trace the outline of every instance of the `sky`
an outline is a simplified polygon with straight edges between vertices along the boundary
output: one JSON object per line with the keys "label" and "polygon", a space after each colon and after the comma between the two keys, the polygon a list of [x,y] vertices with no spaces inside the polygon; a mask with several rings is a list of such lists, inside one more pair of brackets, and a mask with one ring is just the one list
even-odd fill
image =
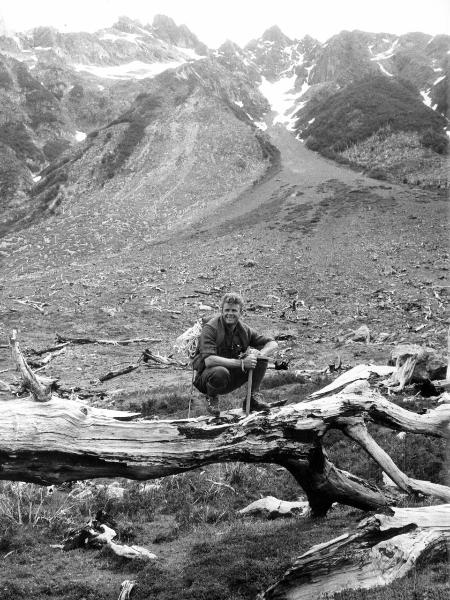
{"label": "sky", "polygon": [[435,35],[441,33],[450,34],[450,0],[224,0],[8,0],[0,0],[0,17],[8,31],[24,31],[40,25],[51,25],[62,31],[92,31],[111,26],[121,14],[137,20],[144,24],[151,24],[154,14],[162,14],[172,17],[178,26],[183,23],[203,42],[211,48],[216,48],[228,38],[242,46],[252,39],[258,38],[269,26],[278,25],[290,38],[300,38],[308,34],[322,42],[345,29],[398,34],[417,31]]}

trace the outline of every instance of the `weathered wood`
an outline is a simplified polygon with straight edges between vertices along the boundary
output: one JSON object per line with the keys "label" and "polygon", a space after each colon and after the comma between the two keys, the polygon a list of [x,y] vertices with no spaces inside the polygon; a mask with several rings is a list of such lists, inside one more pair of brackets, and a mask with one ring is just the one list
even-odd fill
{"label": "weathered wood", "polygon": [[118,600],[128,600],[130,599],[130,595],[132,591],[136,585],[136,581],[134,580],[126,580],[122,582],[121,587],[120,596],[119,594]]}
{"label": "weathered wood", "polygon": [[412,495],[422,494],[428,496],[432,496],[441,500],[450,502],[450,489],[449,487],[426,481],[417,480],[407,476],[397,467],[389,455],[379,446],[368,432],[364,422],[361,418],[351,418],[347,419],[342,419],[343,430],[348,436],[359,444],[379,465],[383,470],[398,487],[405,492]]}
{"label": "weathered wood", "polygon": [[366,365],[358,365],[340,375],[330,384],[311,394],[310,398],[318,398],[331,393],[335,393],[351,383],[360,380],[367,380],[372,376],[385,376],[390,375],[395,371],[395,367],[391,366],[377,365]]}
{"label": "weathered wood", "polygon": [[48,364],[52,360],[56,357],[62,354],[65,350],[66,345],[62,345],[60,349],[48,353],[46,356],[34,358],[28,358],[27,362],[34,368],[40,368]]}
{"label": "weathered wood", "polygon": [[139,368],[140,367],[140,363],[133,363],[135,364],[130,364],[122,368],[114,370],[112,370],[107,373],[99,378],[100,383],[121,375],[130,373],[131,372]]}
{"label": "weathered wood", "polygon": [[30,353],[39,356],[45,354],[54,352],[63,348],[70,344],[70,342],[64,342],[50,347],[38,350],[33,349],[29,349],[27,353],[28,354]]}
{"label": "weathered wood", "polygon": [[[252,463],[275,463],[283,466],[293,475],[305,492],[313,515],[322,517],[334,502],[372,510],[387,506],[393,501],[367,482],[338,469],[328,461],[322,447],[322,440],[327,431],[333,428],[341,429],[354,436],[379,463],[391,478],[399,480],[407,491],[450,499],[450,488],[406,479],[355,425],[367,419],[393,429],[444,437],[449,435],[450,405],[445,403],[423,415],[410,412],[384,399],[378,391],[361,388],[358,393],[350,392],[351,386],[338,394],[317,400],[285,406],[267,413],[253,412],[246,418],[240,410],[231,411],[217,419],[205,418],[164,421],[132,420],[136,415],[90,407],[74,399],[62,399],[55,395],[42,404],[26,398],[2,401],[2,418],[0,422],[0,479],[25,481],[46,484],[101,477],[125,477],[138,480],[152,479],[183,472],[217,462],[241,461]],[[39,383],[35,378],[37,393],[42,393]],[[17,356],[27,365],[17,348]]]}
{"label": "weathered wood", "polygon": [[56,334],[56,340],[58,343],[85,344],[117,345],[128,345],[136,343],[157,343],[162,341],[161,339],[143,338],[136,338],[120,340],[99,339],[95,338],[87,337],[77,337],[63,336],[59,334]]}
{"label": "weathered wood", "polygon": [[286,501],[280,500],[272,496],[267,496],[253,502],[245,508],[240,510],[238,514],[245,515],[263,514],[271,519],[290,516],[305,516],[309,514],[309,503],[305,501]]}
{"label": "weathered wood", "polygon": [[387,584],[407,574],[419,560],[429,560],[438,553],[445,556],[450,542],[450,504],[412,509],[394,508],[391,515],[377,514],[362,521],[354,532],[344,534],[330,541],[315,546],[296,560],[294,564],[284,575],[281,580],[273,585],[264,593],[259,596],[259,600],[315,600],[323,595],[349,589],[364,589]]}
{"label": "weathered wood", "polygon": [[17,333],[14,329],[11,336],[10,343],[13,357],[21,373],[22,379],[25,387],[30,390],[31,393],[35,400],[39,402],[45,402],[51,399],[51,386],[49,385],[45,386],[35,375],[28,365],[20,350],[18,341],[17,340]]}
{"label": "weathered wood", "polygon": [[[84,405],[77,401],[52,397],[45,405],[26,398],[2,401],[2,418],[0,422],[0,479],[20,480],[44,484],[100,477],[126,477],[139,480],[157,478],[218,462],[236,461],[277,463],[288,469],[302,486],[315,512],[323,515],[335,500],[358,507],[375,509],[389,503],[380,492],[361,480],[335,468],[322,453],[320,440],[329,428],[343,428],[340,419],[357,415],[369,417],[376,422],[392,428],[443,437],[448,433],[450,405],[444,404],[424,415],[417,415],[389,402],[373,390],[364,396],[343,393],[320,400],[286,406],[268,413],[251,413],[246,419],[238,409],[219,419],[198,418],[175,421],[118,421],[122,411],[112,412]],[[420,491],[434,495],[434,489]]]}
{"label": "weathered wood", "polygon": [[405,386],[411,382],[420,382],[439,379],[445,377],[446,363],[433,348],[424,347],[413,344],[403,344],[394,348],[391,354],[391,362],[395,361],[396,370],[389,379],[383,383],[392,391],[398,392],[403,390]]}
{"label": "weathered wood", "polygon": [[131,560],[156,560],[157,556],[145,548],[140,546],[134,545],[118,544],[109,539],[105,545],[111,552],[117,556]]}

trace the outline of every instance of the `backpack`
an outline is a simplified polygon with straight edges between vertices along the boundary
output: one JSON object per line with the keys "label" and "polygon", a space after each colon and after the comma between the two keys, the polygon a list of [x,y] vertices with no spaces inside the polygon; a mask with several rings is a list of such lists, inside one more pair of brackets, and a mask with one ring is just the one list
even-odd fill
{"label": "backpack", "polygon": [[193,326],[188,329],[177,338],[174,343],[174,349],[178,352],[186,354],[191,365],[197,353],[200,334],[202,333],[203,321],[200,317]]}

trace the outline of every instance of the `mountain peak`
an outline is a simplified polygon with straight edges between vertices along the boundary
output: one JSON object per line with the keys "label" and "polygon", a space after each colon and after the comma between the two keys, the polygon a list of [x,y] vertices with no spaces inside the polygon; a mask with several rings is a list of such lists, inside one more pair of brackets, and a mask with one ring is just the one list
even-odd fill
{"label": "mountain peak", "polygon": [[294,42],[283,33],[278,25],[275,25],[264,31],[261,39],[264,41],[268,41],[275,42],[285,45],[290,45]]}
{"label": "mountain peak", "polygon": [[221,53],[226,54],[231,53],[240,54],[243,52],[239,45],[228,38],[218,49],[218,52]]}
{"label": "mountain peak", "polygon": [[111,27],[114,29],[126,33],[134,33],[136,30],[136,28],[142,28],[141,23],[130,18],[126,16],[120,16],[117,22]]}
{"label": "mountain peak", "polygon": [[157,36],[162,40],[177,46],[194,49],[199,54],[204,55],[208,55],[208,49],[206,45],[199,41],[196,35],[192,33],[186,25],[177,26],[174,20],[170,17],[159,14],[154,17],[152,28]]}

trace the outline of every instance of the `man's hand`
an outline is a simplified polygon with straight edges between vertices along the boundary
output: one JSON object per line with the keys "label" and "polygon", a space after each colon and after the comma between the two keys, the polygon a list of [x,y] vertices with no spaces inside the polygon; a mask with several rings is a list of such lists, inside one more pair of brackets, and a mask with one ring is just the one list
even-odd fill
{"label": "man's hand", "polygon": [[253,353],[251,353],[243,358],[243,363],[245,370],[253,369],[256,367],[257,361],[257,355]]}

